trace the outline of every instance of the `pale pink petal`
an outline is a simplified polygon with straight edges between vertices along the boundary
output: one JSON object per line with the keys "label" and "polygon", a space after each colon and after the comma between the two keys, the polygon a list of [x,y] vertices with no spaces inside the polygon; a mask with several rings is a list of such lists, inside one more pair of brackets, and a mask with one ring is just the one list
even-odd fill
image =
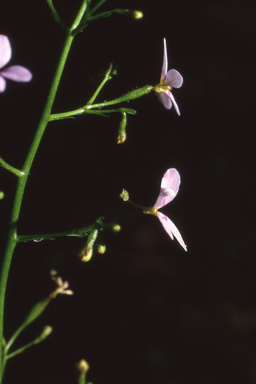
{"label": "pale pink petal", "polygon": [[161,104],[167,109],[171,109],[172,107],[172,102],[170,98],[163,92],[157,93],[159,92],[156,92],[156,96],[157,96]]}
{"label": "pale pink petal", "polygon": [[172,94],[169,90],[165,90],[164,93],[169,97],[173,104],[178,115],[180,116],[180,113],[179,108],[175,100],[173,95]]}
{"label": "pale pink petal", "polygon": [[26,68],[22,66],[17,65],[15,66],[11,66],[1,71],[0,74],[6,78],[10,79],[14,81],[21,82],[29,82],[32,78],[32,73]]}
{"label": "pale pink petal", "polygon": [[167,84],[167,85],[175,88],[179,88],[182,86],[183,82],[183,78],[180,73],[176,70],[174,69],[170,69],[166,74],[164,80],[165,84]]}
{"label": "pale pink petal", "polygon": [[169,168],[165,173],[162,179],[161,183],[161,187],[164,188],[170,188],[174,190],[176,195],[178,191],[180,184],[180,175],[178,171],[174,168]]}
{"label": "pale pink petal", "polygon": [[174,199],[178,192],[180,184],[180,176],[178,171],[174,168],[169,168],[166,172],[163,177],[161,183],[161,188],[160,193],[157,200],[154,206],[158,209],[164,206]]}
{"label": "pale pink petal", "polygon": [[163,63],[161,75],[160,82],[161,84],[162,80],[163,82],[167,73],[168,67],[168,62],[167,51],[166,44],[166,40],[164,37],[163,44],[164,42],[164,46]]}
{"label": "pale pink petal", "polygon": [[0,93],[3,93],[5,91],[6,87],[6,82],[4,78],[0,75]]}
{"label": "pale pink petal", "polygon": [[9,61],[11,57],[12,53],[11,46],[8,37],[4,35],[0,35],[0,68],[1,68],[6,65]]}
{"label": "pale pink petal", "polygon": [[179,108],[172,94],[169,89],[165,89],[166,86],[177,88],[181,87],[183,83],[183,78],[179,72],[174,69],[172,69],[168,71],[168,63],[166,43],[166,39],[164,37],[164,46],[163,63],[159,86],[155,87],[159,100],[163,106],[167,109],[171,109],[172,105],[173,104],[179,116],[180,114]]}
{"label": "pale pink petal", "polygon": [[186,252],[187,250],[187,248],[181,235],[179,231],[172,221],[165,215],[160,212],[157,212],[157,216],[159,219],[165,230],[171,238],[173,241],[174,237],[175,237],[179,243],[184,249]]}

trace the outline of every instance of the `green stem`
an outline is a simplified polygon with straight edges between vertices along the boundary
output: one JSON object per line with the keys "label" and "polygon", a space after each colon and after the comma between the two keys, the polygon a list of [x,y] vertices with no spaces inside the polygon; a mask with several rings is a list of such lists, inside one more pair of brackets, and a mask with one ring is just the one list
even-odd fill
{"label": "green stem", "polygon": [[63,22],[59,16],[55,8],[52,3],[52,0],[47,0],[47,2],[49,6],[53,16],[55,19],[61,26],[62,27],[66,30],[68,29],[67,27]]}
{"label": "green stem", "polygon": [[158,209],[153,206],[154,207],[147,207],[139,205],[134,203],[129,199],[127,201],[133,206],[137,208],[142,209],[144,214],[151,214],[155,216],[156,216],[157,210]]}
{"label": "green stem", "polygon": [[102,5],[108,0],[101,0],[93,7],[95,8],[91,9],[90,14],[93,14],[100,6],[101,8],[101,4]]}
{"label": "green stem", "polygon": [[33,342],[31,342],[20,348],[11,353],[6,356],[6,360],[7,360],[23,352],[28,348],[35,345],[35,344],[34,340]]}
{"label": "green stem", "polygon": [[147,94],[148,94],[154,90],[154,87],[149,85],[148,85],[141,88],[136,89],[116,99],[110,101],[97,104],[89,105],[88,105],[83,108],[87,109],[100,108],[105,107],[111,105],[117,104],[118,103],[125,102],[136,99]]}
{"label": "green stem", "polygon": [[13,167],[7,163],[0,157],[0,164],[6,169],[13,173],[17,176],[20,177],[24,176],[24,173],[18,169],[17,169]]}
{"label": "green stem", "polygon": [[86,384],[86,374],[85,373],[81,373],[78,380],[78,384]]}
{"label": "green stem", "polygon": [[136,113],[136,111],[132,109],[128,108],[111,109],[105,110],[87,110],[83,108],[82,108],[75,110],[61,113],[57,114],[51,114],[49,120],[50,121],[58,120],[73,117],[77,115],[92,114],[96,115],[105,116],[106,113],[125,113],[133,115],[137,114]]}
{"label": "green stem", "polygon": [[101,18],[110,17],[113,13],[124,14],[133,14],[133,12],[127,9],[116,9],[108,11],[107,11],[96,15],[89,18],[89,21],[93,21],[98,19]]}
{"label": "green stem", "polygon": [[81,108],[71,111],[55,114],[51,114],[49,118],[49,121],[58,120],[62,119],[67,118],[73,117],[77,115],[83,114],[85,113],[84,108]]}
{"label": "green stem", "polygon": [[80,8],[72,25],[70,29],[72,35],[74,35],[74,32],[79,25],[86,11],[89,0],[83,0],[82,4]]}
{"label": "green stem", "polygon": [[4,358],[4,362],[3,366],[5,369],[5,367],[7,360],[23,352],[27,349],[35,345],[40,343],[46,339],[52,332],[52,327],[48,326],[45,326],[41,334],[37,337],[31,342],[18,349],[11,353],[8,353],[8,351],[6,347]]}
{"label": "green stem", "polygon": [[87,104],[88,105],[94,104],[93,103],[94,101],[101,90],[107,81],[111,79],[110,73],[111,73],[112,68],[113,64],[111,63],[105,75],[103,80],[92,97]]}
{"label": "green stem", "polygon": [[[107,106],[116,104],[133,100],[150,93],[154,90],[154,87],[149,85],[139,88],[127,93],[120,97],[116,99],[101,103],[95,104],[89,104],[94,101],[94,100],[101,89],[106,82],[106,81],[110,79],[108,71],[104,79],[91,99],[88,104],[81,108],[71,111],[57,114],[53,114],[49,117],[49,121],[62,119],[85,113],[92,113],[92,110],[96,108],[102,108]],[[133,110],[128,108],[121,108],[117,110],[106,110],[94,112],[96,114],[101,114],[107,112],[113,112],[117,111],[123,113],[123,112],[133,114],[137,113]]]}
{"label": "green stem", "polygon": [[42,116],[24,164],[22,170],[23,174],[19,179],[18,183],[12,211],[9,232],[0,277],[0,383],[2,383],[2,375],[3,351],[2,346],[4,315],[4,306],[6,289],[9,272],[13,253],[18,242],[17,229],[18,220],[19,220],[21,206],[28,176],[35,156],[49,119],[52,107],[56,94],[63,71],[71,45],[74,39],[73,32],[80,22],[86,9],[87,0],[83,0],[82,5],[70,29],[66,31],[67,35],[64,45],[57,67]]}
{"label": "green stem", "polygon": [[73,237],[80,237],[80,238],[85,236],[97,226],[100,226],[96,223],[83,228],[75,229],[71,231],[66,231],[51,233],[40,234],[34,235],[19,235],[18,238],[18,242],[24,242],[33,241],[38,242],[42,240],[47,240],[45,239],[52,240],[58,237],[68,236]]}

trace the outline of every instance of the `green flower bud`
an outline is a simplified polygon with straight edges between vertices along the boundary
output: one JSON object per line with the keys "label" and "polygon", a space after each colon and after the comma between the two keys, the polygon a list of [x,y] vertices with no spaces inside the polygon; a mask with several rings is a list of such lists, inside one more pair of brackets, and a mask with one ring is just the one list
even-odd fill
{"label": "green flower bud", "polygon": [[53,332],[53,328],[50,326],[45,326],[45,329],[44,327],[43,331],[39,337],[34,340],[35,345],[36,344],[39,343],[45,339]]}
{"label": "green flower bud", "polygon": [[0,199],[1,201],[4,197],[4,192],[2,191],[0,191]]}
{"label": "green flower bud", "polygon": [[89,364],[83,359],[79,361],[76,365],[76,367],[81,374],[85,374],[89,369]]}
{"label": "green flower bud", "polygon": [[36,320],[36,318],[40,316],[45,309],[49,303],[49,298],[39,301],[33,308],[32,308],[27,317],[21,325],[20,328],[23,329],[26,327],[35,320]]}
{"label": "green flower bud", "polygon": [[121,226],[117,224],[115,224],[112,226],[112,230],[115,232],[119,232],[121,230]]}
{"label": "green flower bud", "polygon": [[141,19],[143,17],[143,13],[142,12],[137,10],[133,11],[126,9],[115,9],[114,12],[121,14],[126,14],[126,15],[135,19]]}
{"label": "green flower bud", "polygon": [[90,260],[92,256],[93,252],[93,246],[97,238],[98,234],[98,230],[96,229],[92,231],[91,231],[88,237],[85,247],[81,249],[78,253],[78,257],[84,262],[86,262]]}
{"label": "green flower bud", "polygon": [[120,195],[120,196],[123,200],[124,201],[128,201],[129,199],[129,194],[124,188],[122,192]]}
{"label": "green flower bud", "polygon": [[123,133],[118,133],[117,140],[117,144],[124,143],[126,140],[126,132],[121,132]]}
{"label": "green flower bud", "polygon": [[97,252],[101,254],[104,254],[106,250],[106,246],[104,245],[98,245],[98,247]]}
{"label": "green flower bud", "polygon": [[139,11],[140,10],[136,10],[134,11],[133,12],[133,16],[135,19],[139,19],[143,18],[143,12]]}
{"label": "green flower bud", "polygon": [[117,144],[123,143],[126,139],[126,133],[125,129],[127,124],[127,116],[125,112],[123,112],[123,116],[119,127],[117,139]]}

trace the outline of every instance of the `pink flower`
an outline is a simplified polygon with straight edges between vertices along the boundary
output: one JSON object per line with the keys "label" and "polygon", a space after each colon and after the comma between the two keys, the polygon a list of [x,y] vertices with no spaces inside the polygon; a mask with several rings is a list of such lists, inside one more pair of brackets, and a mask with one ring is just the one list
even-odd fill
{"label": "pink flower", "polygon": [[178,192],[180,183],[180,176],[178,171],[174,167],[167,170],[162,179],[160,193],[154,206],[155,210],[155,214],[159,219],[165,230],[173,241],[174,237],[175,237],[182,247],[187,251],[187,248],[178,229],[174,224],[167,216],[157,210],[164,206],[174,199]]}
{"label": "pink flower", "polygon": [[166,109],[171,109],[173,103],[175,109],[179,116],[180,114],[179,108],[171,92],[172,88],[180,88],[183,83],[183,78],[180,73],[176,69],[172,69],[168,71],[168,62],[166,44],[166,40],[164,37],[164,47],[163,64],[160,81],[159,85],[154,88],[159,99],[159,100]]}
{"label": "pink flower", "polygon": [[154,206],[152,207],[147,207],[136,204],[132,202],[129,198],[129,194],[124,188],[120,196],[124,201],[128,201],[129,203],[137,208],[142,209],[144,214],[150,214],[158,217],[165,230],[172,239],[176,238],[185,251],[187,251],[187,248],[178,229],[174,224],[167,216],[157,210],[166,205],[175,198],[178,192],[180,183],[180,176],[178,171],[174,167],[167,170],[162,179],[160,193]]}
{"label": "pink flower", "polygon": [[14,81],[21,82],[28,82],[32,79],[32,75],[30,71],[26,68],[22,66],[17,65],[8,67],[2,70],[1,69],[2,68],[10,61],[12,54],[11,46],[8,37],[4,35],[0,35],[0,89],[0,93],[4,92],[6,88],[6,82],[5,78],[10,79]]}

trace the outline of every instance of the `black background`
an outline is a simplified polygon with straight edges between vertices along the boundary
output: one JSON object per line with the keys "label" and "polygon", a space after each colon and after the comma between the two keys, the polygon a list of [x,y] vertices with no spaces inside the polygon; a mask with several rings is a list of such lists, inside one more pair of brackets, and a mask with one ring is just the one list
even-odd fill
{"label": "black background", "polygon": [[[84,357],[91,366],[87,378],[95,384],[122,384],[256,383],[256,367],[255,154],[255,59],[256,5],[254,0],[216,1],[121,1],[109,0],[101,9],[126,8],[143,10],[144,18],[136,21],[120,15],[93,22],[75,39],[53,109],[54,113],[75,109],[87,102],[102,79],[110,61],[118,68],[118,75],[107,83],[97,101],[111,100],[137,87],[158,84],[162,65],[163,37],[167,39],[169,67],[177,69],[184,77],[184,86],[173,92],[182,113],[179,118],[174,109],[166,111],[152,94],[123,105],[137,110],[137,116],[128,116],[127,141],[120,146],[115,143],[121,115],[107,117],[83,116],[49,124],[33,165],[24,198],[19,227],[19,234],[45,233],[83,227],[103,215],[107,221],[134,211],[118,197],[123,188],[127,188],[134,203],[152,206],[158,195],[162,176],[168,168],[176,167],[181,174],[181,188],[175,200],[163,210],[177,225],[188,247],[186,254],[176,241],[172,242],[156,218],[144,215],[138,221],[123,223],[120,233],[104,232],[100,240],[108,247],[104,256],[95,252],[91,262],[82,264],[76,253],[84,246],[84,240],[68,238],[19,245],[15,252],[9,278],[6,302],[5,335],[8,339],[35,303],[55,289],[48,275],[52,267],[70,284],[75,296],[59,296],[36,322],[27,329],[17,342],[18,347],[36,337],[46,323],[52,325],[55,331],[44,343],[34,347],[10,361],[6,371],[6,383],[68,384],[77,382],[76,362]],[[10,63],[23,65],[33,72],[33,80],[25,85],[8,81],[6,92],[0,95],[0,152],[3,160],[21,169],[41,115],[65,36],[51,15],[46,1],[6,2],[0,14],[0,33],[9,36],[14,54]],[[1,254],[4,250],[17,179],[2,168],[0,189],[6,193],[1,203]],[[80,5],[79,1],[55,0],[54,5],[65,22],[70,24]]]}

